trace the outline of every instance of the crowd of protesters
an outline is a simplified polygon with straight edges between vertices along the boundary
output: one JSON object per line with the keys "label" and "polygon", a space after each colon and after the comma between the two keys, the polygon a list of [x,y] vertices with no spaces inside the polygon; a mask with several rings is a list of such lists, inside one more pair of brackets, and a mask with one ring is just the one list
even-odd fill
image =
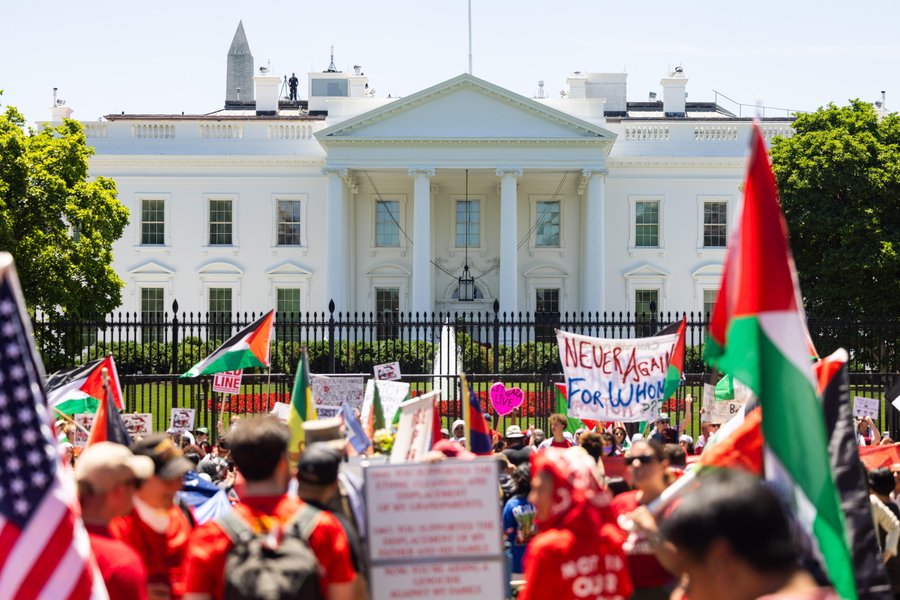
{"label": "crowd of protesters", "polygon": [[[210,444],[208,430],[150,435],[127,447],[103,442],[86,448],[73,462],[83,516],[99,568],[112,598],[162,599],[275,598],[323,598],[331,600],[363,600],[369,597],[364,492],[361,478],[345,467],[349,450],[340,418],[304,422],[306,442],[301,455],[288,453],[289,428],[272,416],[242,418]],[[589,598],[607,600],[747,598],[823,600],[837,597],[802,568],[781,503],[756,478],[732,472],[701,478],[700,487],[657,515],[647,508],[683,473],[688,457],[702,451],[718,426],[702,422],[702,434],[696,442],[684,433],[684,420],[674,428],[665,414],[645,431],[629,435],[625,425],[583,427],[570,434],[567,416],[557,413],[549,418],[549,436],[539,429],[509,425],[502,434],[491,429],[498,465],[498,498],[506,553],[509,596],[529,600]],[[884,469],[869,473],[873,518],[879,533],[879,547],[895,592],[900,594],[900,510],[895,502],[900,486],[900,467],[895,471]],[[475,458],[465,447],[465,422],[454,422],[423,460],[463,460]],[[193,493],[222,499],[214,516],[205,515],[190,500]],[[605,464],[621,464],[621,473],[606,473]]]}

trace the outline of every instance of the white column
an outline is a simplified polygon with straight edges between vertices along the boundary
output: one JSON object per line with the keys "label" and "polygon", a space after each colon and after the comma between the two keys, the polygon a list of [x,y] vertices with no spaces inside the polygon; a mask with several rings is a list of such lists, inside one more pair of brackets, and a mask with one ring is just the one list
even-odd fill
{"label": "white column", "polygon": [[347,262],[349,254],[346,242],[346,215],[343,178],[349,173],[346,169],[325,168],[321,170],[327,177],[326,216],[326,245],[327,253],[325,273],[326,301],[334,300],[337,311],[347,311],[348,307],[345,291],[345,283],[347,279]]}
{"label": "white column", "polygon": [[582,196],[583,212],[582,269],[581,310],[586,312],[603,311],[605,307],[604,295],[605,285],[605,247],[604,225],[605,181],[607,170],[583,170],[583,177],[587,180],[586,191]]}
{"label": "white column", "polygon": [[522,169],[496,169],[496,175],[501,178],[500,195],[500,245],[499,298],[501,312],[512,313],[518,312],[518,273],[517,258],[518,254],[517,221],[517,178],[522,175]]}
{"label": "white column", "polygon": [[431,208],[430,177],[435,176],[435,168],[410,168],[409,174],[414,180],[414,197],[412,271],[411,307],[412,313],[430,313],[434,310],[433,299],[433,283],[431,263]]}

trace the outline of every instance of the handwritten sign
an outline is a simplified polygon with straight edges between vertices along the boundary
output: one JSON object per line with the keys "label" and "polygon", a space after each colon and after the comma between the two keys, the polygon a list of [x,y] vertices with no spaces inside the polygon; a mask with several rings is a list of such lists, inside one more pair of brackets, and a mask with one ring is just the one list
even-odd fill
{"label": "handwritten sign", "polygon": [[180,408],[174,407],[171,409],[170,424],[170,428],[180,432],[187,431],[192,431],[194,428],[195,410],[190,408]]}
{"label": "handwritten sign", "polygon": [[385,600],[397,598],[444,598],[458,600],[505,599],[499,506],[497,500],[497,463],[489,458],[469,461],[450,460],[434,464],[404,464],[372,465],[363,469],[367,499],[367,533],[371,555],[372,600]]}
{"label": "handwritten sign", "polygon": [[715,399],[715,386],[708,384],[704,384],[703,400],[701,411],[701,421],[716,424],[723,424],[728,422],[733,417],[740,412],[745,403],[742,401],[736,401],[728,400],[724,401]]}
{"label": "handwritten sign", "polygon": [[854,397],[853,415],[857,417],[863,417],[868,416],[877,419],[880,417],[880,400],[876,398],[858,397]]}
{"label": "handwritten sign", "polygon": [[137,437],[142,437],[152,433],[153,414],[149,413],[123,413],[121,416],[127,430],[133,441]]}
{"label": "handwritten sign", "polygon": [[662,402],[667,369],[677,338],[677,334],[634,339],[603,339],[557,331],[560,358],[564,371],[568,402],[568,416],[592,420],[633,422],[652,421],[658,414]]}
{"label": "handwritten sign", "polygon": [[434,390],[417,398],[401,403],[399,409],[401,413],[396,436],[392,447],[391,458],[391,463],[399,463],[413,461],[425,454],[431,447],[434,421],[435,402],[439,400],[441,394],[440,390]]}
{"label": "handwritten sign", "polygon": [[242,370],[239,369],[215,374],[213,378],[213,391],[228,394],[236,394],[240,393],[240,388],[242,376]]}
{"label": "handwritten sign", "polygon": [[388,363],[377,365],[373,368],[375,379],[378,380],[400,380],[401,376],[400,363],[395,361],[395,362]]}
{"label": "handwritten sign", "polygon": [[337,416],[340,412],[342,401],[347,400],[353,408],[360,408],[363,403],[363,377],[331,377],[319,375],[311,375],[311,385],[318,418],[327,418]]}
{"label": "handwritten sign", "polygon": [[372,403],[374,396],[374,386],[377,384],[382,405],[384,417],[387,423],[390,423],[396,411],[400,405],[409,395],[410,383],[391,381],[377,381],[371,378],[367,383],[363,402],[361,410],[362,421],[363,427],[367,426],[371,410]]}
{"label": "handwritten sign", "polygon": [[80,413],[72,415],[72,417],[76,424],[80,426],[75,429],[74,440],[71,440],[74,446],[80,448],[84,447],[88,438],[88,433],[92,428],[95,418],[95,414],[91,413]]}
{"label": "handwritten sign", "polygon": [[501,416],[507,415],[512,412],[524,402],[524,392],[519,388],[512,387],[508,388],[501,382],[497,382],[492,385],[490,389],[490,401],[496,412]]}

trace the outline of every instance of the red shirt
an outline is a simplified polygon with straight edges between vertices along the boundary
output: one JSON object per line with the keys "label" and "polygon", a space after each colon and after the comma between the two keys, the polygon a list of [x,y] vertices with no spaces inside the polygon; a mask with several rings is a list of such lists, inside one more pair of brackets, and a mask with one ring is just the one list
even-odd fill
{"label": "red shirt", "polygon": [[175,505],[168,510],[169,524],[165,534],[158,533],[141,520],[134,508],[128,516],[114,518],[110,523],[110,530],[115,537],[132,547],[142,559],[147,572],[149,584],[169,587],[171,598],[179,598],[185,593],[185,571],[184,566],[191,526],[182,510]]}
{"label": "red shirt", "polygon": [[[649,588],[669,585],[673,583],[674,578],[658,561],[648,540],[641,534],[633,532],[626,532],[628,537],[623,546],[627,556],[629,572],[635,588]],[[637,498],[638,491],[634,490],[617,495],[612,500],[611,507],[616,517],[634,510],[639,506]]]}
{"label": "red shirt", "polygon": [[126,598],[140,600],[147,600],[147,573],[140,556],[129,546],[123,542],[113,538],[108,528],[101,525],[86,524],[92,551],[97,561],[99,569],[111,598]]}
{"label": "red shirt", "polygon": [[[196,529],[192,536],[187,558],[187,579],[186,592],[208,594],[217,600],[223,598],[225,581],[224,572],[227,555],[233,544],[224,531],[214,520]],[[320,570],[320,584],[323,595],[327,597],[328,585],[350,582],[355,576],[351,560],[348,540],[340,524],[332,514],[323,512],[317,525],[310,536],[309,543],[318,561]],[[244,498],[242,503],[233,507],[249,524],[260,524],[273,516],[283,523],[288,522],[301,505],[300,499],[284,496],[250,497]]]}
{"label": "red shirt", "polygon": [[613,541],[599,532],[595,535],[577,535],[568,529],[549,529],[532,539],[524,557],[526,586],[518,596],[519,600],[624,600],[631,595],[632,589],[622,552]]}

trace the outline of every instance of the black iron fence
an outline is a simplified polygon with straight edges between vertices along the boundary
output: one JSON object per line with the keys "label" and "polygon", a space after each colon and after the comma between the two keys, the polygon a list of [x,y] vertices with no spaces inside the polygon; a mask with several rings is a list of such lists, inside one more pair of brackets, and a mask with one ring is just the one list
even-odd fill
{"label": "black iron fence", "polygon": [[[471,374],[476,392],[484,398],[491,383],[498,380],[524,388],[527,406],[520,418],[546,425],[546,417],[556,409],[555,383],[562,380],[555,328],[586,335],[617,339],[650,336],[667,324],[686,317],[685,381],[671,409],[681,417],[682,400],[689,392],[697,400],[689,433],[699,434],[698,410],[704,382],[713,376],[702,360],[708,317],[696,312],[672,312],[635,315],[627,313],[500,313],[497,304],[488,312],[409,314],[339,313],[332,310],[316,313],[277,313],[270,351],[271,369],[247,371],[240,395],[223,396],[212,392],[210,378],[181,379],[177,377],[259,316],[255,313],[219,314],[178,313],[177,301],[172,312],[156,320],[126,313],[76,321],[36,318],[33,324],[36,343],[49,373],[113,353],[117,364],[129,412],[152,412],[159,428],[164,428],[172,406],[196,408],[199,424],[215,427],[233,415],[268,411],[275,401],[287,401],[302,347],[307,347],[312,373],[371,377],[374,365],[396,361],[415,392],[424,391],[461,371]],[[812,341],[823,356],[842,346],[850,352],[851,395],[882,398],[900,368],[900,319],[808,321]],[[442,407],[447,422],[461,413],[455,390]],[[896,432],[900,423],[889,406],[882,413],[882,427]],[[502,429],[509,421],[496,424]],[[444,388],[456,390],[455,383]]]}

